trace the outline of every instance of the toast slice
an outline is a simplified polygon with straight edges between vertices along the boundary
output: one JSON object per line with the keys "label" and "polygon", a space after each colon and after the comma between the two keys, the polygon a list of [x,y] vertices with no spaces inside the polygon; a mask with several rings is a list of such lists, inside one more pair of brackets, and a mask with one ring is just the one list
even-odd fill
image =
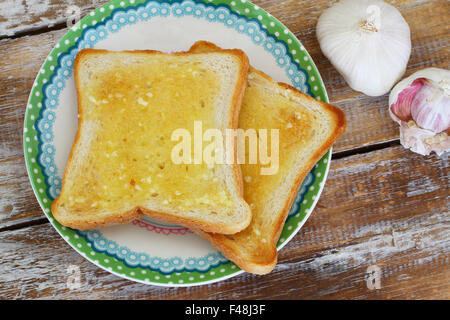
{"label": "toast slice", "polygon": [[245,90],[248,67],[248,58],[241,50],[221,50],[210,53],[177,53],[169,54],[156,51],[127,51],[117,52],[102,50],[84,49],[75,58],[74,70],[79,109],[78,129],[64,175],[60,196],[52,204],[52,212],[56,220],[66,226],[78,229],[91,229],[101,226],[128,222],[145,214],[160,220],[212,232],[231,234],[243,230],[251,221],[251,210],[242,197],[242,177],[238,164],[209,165],[203,164],[177,164],[172,161],[172,150],[179,142],[171,140],[175,129],[187,129],[194,141],[194,121],[201,121],[203,130],[210,128],[218,129],[224,132],[226,128],[236,128],[242,99]]}
{"label": "toast slice", "polygon": [[[277,260],[277,252],[276,245],[290,209],[304,179],[316,163],[330,148],[334,142],[346,129],[346,119],[344,113],[338,108],[315,99],[284,83],[278,83],[262,72],[250,67],[247,90],[244,97],[239,120],[239,128],[246,130],[250,128],[279,129],[279,171],[273,175],[261,175],[261,164],[242,164],[241,168],[244,181],[244,197],[252,209],[252,221],[246,229],[234,235],[225,235],[209,233],[202,230],[195,230],[199,235],[208,240],[229,259],[248,272],[258,274],[268,273],[275,267]],[[197,42],[190,50],[194,52],[214,52],[221,49],[210,42]],[[246,148],[246,159],[248,159],[248,148]]]}

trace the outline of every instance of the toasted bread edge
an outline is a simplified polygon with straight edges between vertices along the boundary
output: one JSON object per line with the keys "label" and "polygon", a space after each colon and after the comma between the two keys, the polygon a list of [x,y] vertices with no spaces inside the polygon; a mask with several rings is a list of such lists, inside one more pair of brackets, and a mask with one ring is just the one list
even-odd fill
{"label": "toasted bread edge", "polygon": [[[276,245],[285,223],[286,218],[303,181],[314,166],[328,151],[332,145],[345,130],[347,125],[346,117],[342,110],[330,104],[319,101],[295,88],[285,83],[275,81],[265,73],[250,66],[250,70],[257,73],[275,85],[278,85],[296,95],[300,95],[313,103],[319,103],[326,108],[330,115],[332,115],[335,121],[335,128],[328,138],[314,154],[306,165],[300,170],[290,191],[286,202],[280,214],[276,220],[274,231],[271,237],[272,240],[267,248],[267,252],[264,259],[257,261],[246,259],[240,255],[232,248],[226,245],[227,240],[220,235],[209,234],[201,230],[194,230],[198,235],[207,240],[226,257],[236,263],[239,267],[248,272],[256,274],[266,274],[272,271],[276,265],[277,261],[277,250]],[[207,52],[211,50],[222,50],[219,46],[207,41],[198,41],[190,48],[199,52]]]}
{"label": "toasted bread edge", "polygon": [[[234,234],[246,228],[251,223],[251,210],[247,203],[242,199],[242,203],[248,214],[245,215],[245,220],[238,224],[219,226],[213,224],[198,222],[192,219],[187,219],[179,217],[173,217],[165,213],[144,209],[146,208],[136,207],[131,210],[118,215],[119,217],[114,216],[100,221],[90,222],[85,221],[75,222],[66,220],[59,214],[58,205],[60,196],[52,201],[51,210],[52,214],[57,221],[64,225],[75,229],[84,230],[121,223],[125,223],[140,218],[145,214],[158,219],[171,223],[183,225],[192,228],[201,228],[210,232],[229,234]],[[238,125],[239,115],[242,99],[245,92],[247,81],[247,75],[249,68],[249,63],[248,58],[242,50],[236,49],[222,51],[236,56],[241,61],[239,74],[232,100],[232,104],[227,123],[231,129],[236,129]],[[81,134],[83,118],[83,108],[80,97],[81,93],[79,87],[79,65],[84,58],[89,55],[103,54],[111,51],[100,49],[89,49],[81,49],[74,61],[74,74],[78,103],[78,126],[77,130],[64,173],[61,188],[63,190],[69,165],[73,158]],[[243,180],[239,164],[233,164],[233,173],[239,195],[243,197]],[[129,53],[158,53],[167,54],[160,51],[152,50],[136,50],[134,51],[121,51]],[[169,53],[172,55],[183,55],[195,53],[191,49],[184,52]],[[235,152],[237,152],[237,147],[235,146]]]}

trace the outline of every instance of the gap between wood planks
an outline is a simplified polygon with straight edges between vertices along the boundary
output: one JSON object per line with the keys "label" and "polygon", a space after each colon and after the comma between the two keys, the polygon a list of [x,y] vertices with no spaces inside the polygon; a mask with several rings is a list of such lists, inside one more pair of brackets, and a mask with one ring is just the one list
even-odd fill
{"label": "gap between wood planks", "polygon": [[31,27],[28,29],[15,33],[12,35],[0,35],[0,40],[10,39],[12,40],[28,36],[33,36],[53,31],[61,30],[67,28],[67,23],[65,20],[60,22],[46,26],[43,26]]}
{"label": "gap between wood planks", "polygon": [[369,153],[370,152],[380,150],[391,147],[401,145],[400,143],[400,139],[396,138],[397,139],[386,140],[388,141],[377,142],[366,145],[356,147],[348,149],[344,149],[333,152],[332,156],[332,160],[342,159],[343,158],[354,155],[361,154]]}
{"label": "gap between wood planks", "polygon": [[0,227],[0,233],[2,232],[11,231],[15,230],[32,226],[44,224],[49,223],[48,219],[43,215],[44,216],[35,217],[31,217],[23,219],[18,220],[14,220],[6,223],[4,225]]}

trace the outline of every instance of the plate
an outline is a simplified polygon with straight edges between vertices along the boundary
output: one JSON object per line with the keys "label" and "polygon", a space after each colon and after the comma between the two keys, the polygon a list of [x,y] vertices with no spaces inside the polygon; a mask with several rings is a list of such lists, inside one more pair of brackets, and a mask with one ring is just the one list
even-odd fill
{"label": "plate", "polygon": [[[207,242],[183,227],[171,225],[146,218],[126,224],[89,231],[77,231],[60,225],[52,216],[51,203],[59,194],[64,170],[77,128],[77,100],[73,76],[73,63],[76,55],[82,48],[98,48],[114,50],[154,49],[169,52],[187,50],[196,40],[207,40],[225,48],[240,48],[246,52],[252,65],[268,74],[276,80],[285,82],[320,100],[328,101],[322,80],[311,58],[303,46],[285,26],[268,13],[248,1],[201,0],[177,1],[114,0],[93,11],[72,27],[56,45],[45,61],[34,83],[27,106],[24,127],[24,150],[27,169],[33,189],[42,208],[52,225],[72,248],[94,264],[121,277],[144,283],[163,286],[190,286],[210,283],[229,278],[244,272],[225,258]],[[322,191],[328,171],[331,154],[331,149],[316,165],[304,181],[292,207],[278,243],[279,250],[298,232],[312,211]]]}

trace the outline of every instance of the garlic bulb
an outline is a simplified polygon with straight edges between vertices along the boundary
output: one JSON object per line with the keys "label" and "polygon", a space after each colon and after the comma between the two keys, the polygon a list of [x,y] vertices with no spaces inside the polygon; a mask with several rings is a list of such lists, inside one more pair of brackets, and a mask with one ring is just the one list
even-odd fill
{"label": "garlic bulb", "polygon": [[321,49],[324,54],[331,62],[340,74],[341,73],[351,88],[370,96],[379,96],[388,92],[392,87],[404,74],[411,51],[410,28],[398,10],[394,7],[380,0],[342,0],[323,12],[319,19],[316,30]]}
{"label": "garlic bulb", "polygon": [[434,151],[439,155],[450,150],[450,71],[444,69],[432,68],[428,68],[417,72],[399,82],[392,90],[389,99],[389,111],[391,116],[400,126],[400,140],[403,145],[413,151],[423,155],[427,155]]}

